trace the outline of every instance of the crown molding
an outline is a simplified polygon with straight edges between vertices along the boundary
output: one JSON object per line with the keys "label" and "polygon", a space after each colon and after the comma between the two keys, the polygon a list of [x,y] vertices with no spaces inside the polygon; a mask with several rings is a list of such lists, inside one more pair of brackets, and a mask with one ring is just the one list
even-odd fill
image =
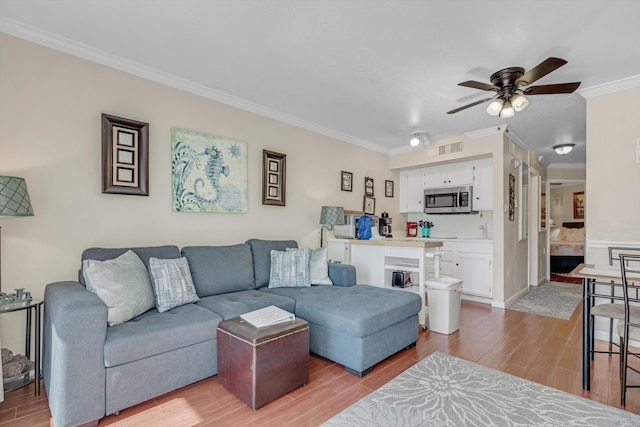
{"label": "crown molding", "polygon": [[637,75],[626,78],[586,88],[578,91],[579,94],[586,99],[608,94],[633,88],[640,87],[640,75]]}
{"label": "crown molding", "polygon": [[156,69],[93,48],[8,18],[0,17],[0,31],[7,34],[109,67],[196,95],[291,125],[364,148],[385,154],[391,153],[388,148],[355,137],[264,106],[190,81]]}
{"label": "crown molding", "polygon": [[493,126],[489,128],[481,129],[464,133],[464,135],[470,139],[475,139],[483,137],[495,135],[499,134],[503,134],[508,131],[508,124],[502,124],[497,126]]}
{"label": "crown molding", "polygon": [[586,164],[584,163],[550,163],[547,167],[547,169],[586,169]]}

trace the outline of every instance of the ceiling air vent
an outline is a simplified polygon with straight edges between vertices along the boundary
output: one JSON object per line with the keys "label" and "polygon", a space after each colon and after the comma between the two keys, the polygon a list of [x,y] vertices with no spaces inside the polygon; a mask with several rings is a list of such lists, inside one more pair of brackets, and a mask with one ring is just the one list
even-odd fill
{"label": "ceiling air vent", "polygon": [[429,157],[434,157],[452,154],[459,153],[463,151],[463,142],[461,141],[430,147],[428,153]]}

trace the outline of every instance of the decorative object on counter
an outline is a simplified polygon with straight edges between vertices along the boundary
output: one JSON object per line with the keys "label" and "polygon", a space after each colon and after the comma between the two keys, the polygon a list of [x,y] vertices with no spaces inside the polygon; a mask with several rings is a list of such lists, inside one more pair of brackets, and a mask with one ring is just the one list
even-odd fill
{"label": "decorative object on counter", "polygon": [[379,219],[379,232],[380,236],[385,237],[393,237],[392,234],[392,220],[393,219],[388,216],[388,212],[384,211],[386,212],[382,212],[381,216]]}
{"label": "decorative object on counter", "polygon": [[416,222],[407,222],[406,225],[406,237],[417,237],[418,233],[418,223]]}
{"label": "decorative object on counter", "polygon": [[8,294],[4,292],[0,292],[0,305],[5,305],[26,302],[31,302],[33,298],[32,297],[30,292],[25,292],[23,288],[17,288],[15,293]]}
{"label": "decorative object on counter", "polygon": [[149,148],[149,124],[142,122],[110,115],[102,113],[102,193],[149,196],[149,168],[148,164]]}
{"label": "decorative object on counter", "polygon": [[[11,176],[0,176],[0,218],[32,216],[34,215],[27,188],[26,181],[22,178]],[[1,253],[0,255],[0,277],[1,279]],[[0,280],[0,291],[2,289]]]}
{"label": "decorative object on counter", "polygon": [[171,133],[172,155],[172,204],[175,212],[246,213],[248,204],[248,180],[247,143],[179,128],[172,128]]}
{"label": "decorative object on counter", "polygon": [[385,180],[385,197],[394,197],[394,181],[389,180]]}
{"label": "decorative object on counter", "polygon": [[422,221],[422,220],[418,222],[418,224],[422,229],[422,237],[426,238],[430,237],[430,229],[434,226],[433,222],[427,221]]}
{"label": "decorative object on counter", "polygon": [[350,172],[345,171],[341,171],[341,190],[343,191],[347,191],[351,192],[352,188],[353,174]]}
{"label": "decorative object on counter", "polygon": [[266,150],[263,150],[263,197],[262,204],[266,205],[285,206],[286,202],[286,155]]}
{"label": "decorative object on counter", "polygon": [[375,213],[375,199],[374,197],[366,196],[365,194],[363,204],[363,212],[366,214],[370,215],[374,215]]}
{"label": "decorative object on counter", "polygon": [[364,191],[366,196],[370,196],[373,197],[374,195],[374,179],[368,176],[364,178]]}
{"label": "decorative object on counter", "polygon": [[574,219],[584,219],[584,191],[579,192],[573,192],[573,203]]}
{"label": "decorative object on counter", "polygon": [[359,233],[358,238],[361,240],[368,240],[372,238],[372,228],[374,224],[371,216],[365,214],[359,217],[357,221],[358,221],[358,227]]}
{"label": "decorative object on counter", "polygon": [[322,206],[321,211],[320,221],[319,222],[321,225],[320,232],[321,230],[320,241],[320,247],[323,247],[324,238],[323,231],[325,227],[329,230],[332,230],[334,225],[344,225],[344,211],[343,207],[331,206]]}

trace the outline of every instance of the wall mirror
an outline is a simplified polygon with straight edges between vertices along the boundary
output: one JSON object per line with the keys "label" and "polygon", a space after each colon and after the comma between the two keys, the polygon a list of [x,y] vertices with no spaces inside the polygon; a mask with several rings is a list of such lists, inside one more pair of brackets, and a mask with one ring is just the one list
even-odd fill
{"label": "wall mirror", "polygon": [[548,184],[545,178],[539,177],[540,182],[539,187],[539,232],[543,232],[547,230],[547,225],[548,221],[547,216],[548,207],[547,202]]}
{"label": "wall mirror", "polygon": [[520,164],[520,175],[519,180],[520,184],[519,199],[519,207],[518,211],[519,221],[519,240],[523,240],[528,238],[528,228],[529,217],[528,213],[529,209],[529,166],[525,163]]}

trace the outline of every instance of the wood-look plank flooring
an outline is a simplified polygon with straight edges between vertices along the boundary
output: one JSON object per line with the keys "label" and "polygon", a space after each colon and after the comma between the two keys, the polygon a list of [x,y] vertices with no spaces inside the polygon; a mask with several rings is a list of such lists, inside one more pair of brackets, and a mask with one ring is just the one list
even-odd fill
{"label": "wood-look plank flooring", "polygon": [[[216,376],[122,411],[119,416],[109,416],[100,421],[101,426],[317,426],[358,400],[380,387],[400,373],[433,352],[438,351],[462,358],[479,364],[616,407],[620,407],[618,357],[598,354],[592,368],[592,392],[583,392],[581,388],[581,304],[568,321],[507,310],[497,309],[484,304],[462,301],[460,331],[448,336],[427,331],[420,333],[416,347],[399,353],[378,364],[372,373],[360,379],[346,372],[343,367],[325,359],[314,356],[310,358],[310,383],[255,411],[251,409],[219,385]],[[35,398],[33,385],[5,394],[5,402],[0,403],[0,427],[24,426],[36,427],[52,425],[45,393]],[[630,389],[627,394],[627,411],[640,414],[640,389]],[[606,343],[597,342],[603,350]],[[633,377],[637,384],[640,378]]]}

